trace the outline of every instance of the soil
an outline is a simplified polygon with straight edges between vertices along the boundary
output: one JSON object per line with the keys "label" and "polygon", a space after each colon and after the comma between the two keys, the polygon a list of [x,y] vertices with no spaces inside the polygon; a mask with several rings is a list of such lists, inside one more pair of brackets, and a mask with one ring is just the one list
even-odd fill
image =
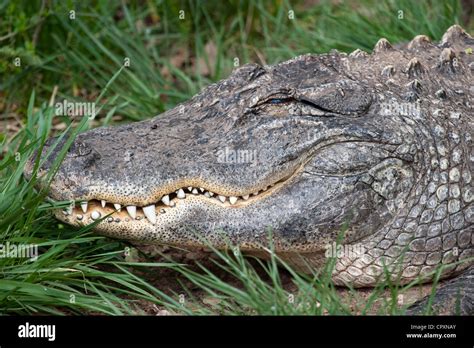
{"label": "soil", "polygon": [[[240,282],[218,267],[213,261],[220,258],[211,251],[201,249],[181,250],[165,246],[149,245],[134,243],[132,251],[126,258],[131,261],[140,262],[171,262],[186,264],[194,270],[199,270],[198,263],[205,267],[223,280],[232,286],[241,287]],[[211,307],[216,304],[219,300],[211,297],[206,293],[177,272],[167,267],[158,267],[145,271],[140,271],[139,275],[168,295],[178,298],[181,293],[185,298],[190,295],[202,305]],[[361,314],[361,310],[374,290],[369,288],[359,289],[355,292],[339,286],[336,290],[343,302],[348,305],[354,315]],[[399,307],[409,305],[430,294],[432,289],[432,284],[424,284],[407,289],[396,299]],[[175,315],[180,314],[140,299],[137,304],[137,310],[147,315]],[[385,289],[382,296],[378,297],[367,314],[371,315],[382,314],[382,310],[385,301],[391,301],[391,293],[389,289]],[[287,271],[282,269],[280,273],[281,281],[285,291],[297,293],[297,287],[292,281],[292,277]],[[261,277],[265,278],[265,271],[253,260],[249,260]],[[189,295],[183,290],[183,286],[189,290]],[[188,308],[192,308],[192,304],[188,303]]]}

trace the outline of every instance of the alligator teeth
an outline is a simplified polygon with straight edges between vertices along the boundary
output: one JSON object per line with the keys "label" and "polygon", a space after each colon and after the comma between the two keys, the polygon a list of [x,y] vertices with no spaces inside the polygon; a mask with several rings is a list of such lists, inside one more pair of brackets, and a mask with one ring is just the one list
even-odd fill
{"label": "alligator teeth", "polygon": [[[227,197],[222,195],[218,195],[211,191],[207,191],[202,187],[194,187],[190,186],[186,188],[181,188],[175,191],[178,199],[185,199],[186,197],[185,189],[195,195],[202,193],[205,197],[209,198],[215,196],[220,202],[224,203],[228,198],[231,205],[236,204],[240,198],[246,201],[252,196],[256,196],[261,192],[263,192],[276,185],[271,183],[269,186],[264,187],[261,191],[257,191],[251,194],[243,195],[238,197],[234,196]],[[155,205],[150,205],[143,208],[144,215],[152,224],[156,224],[156,216]],[[137,215],[137,206],[129,205],[125,206],[130,218],[138,220]],[[161,201],[167,206],[172,207],[176,206],[176,201],[170,200],[170,195],[166,195],[161,198]],[[95,220],[99,219],[102,214],[98,211],[94,210],[91,214],[91,218]],[[89,201],[79,203],[84,213],[87,213]],[[73,207],[64,208],[63,212],[66,216],[72,214]],[[121,212],[121,204],[115,203],[113,205],[117,212]],[[107,200],[100,200],[101,208],[105,208],[107,204]],[[165,209],[161,209],[160,212],[165,213]],[[79,215],[77,220],[80,220]]]}
{"label": "alligator teeth", "polygon": [[[146,217],[153,225],[156,224],[156,216],[155,205],[148,205],[150,206],[143,207],[143,210],[144,214]],[[169,200],[168,198],[168,202],[169,204]],[[167,197],[169,196],[164,196]]]}
{"label": "alligator teeth", "polygon": [[131,218],[132,217],[134,220],[136,217],[136,206],[130,205],[132,206],[126,206],[127,211]]}
{"label": "alligator teeth", "polygon": [[177,197],[181,199],[184,199],[186,197],[185,193],[183,189],[179,189],[177,192]]}
{"label": "alligator teeth", "polygon": [[100,212],[97,211],[93,211],[91,214],[91,218],[94,220],[96,220],[100,218],[101,216]]}
{"label": "alligator teeth", "polygon": [[84,213],[87,213],[88,206],[88,202],[81,202],[80,204],[81,208]]}
{"label": "alligator teeth", "polygon": [[163,196],[161,200],[164,204],[169,206],[170,204],[170,202],[169,195],[164,195],[166,196]]}

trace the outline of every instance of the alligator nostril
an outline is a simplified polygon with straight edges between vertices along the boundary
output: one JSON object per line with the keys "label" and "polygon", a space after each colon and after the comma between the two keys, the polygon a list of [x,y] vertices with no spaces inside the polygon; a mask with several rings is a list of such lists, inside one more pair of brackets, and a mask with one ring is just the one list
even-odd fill
{"label": "alligator nostril", "polygon": [[72,145],[69,151],[69,155],[73,157],[85,156],[91,153],[92,152],[92,148],[87,144],[83,142],[79,142],[77,141],[72,144]]}

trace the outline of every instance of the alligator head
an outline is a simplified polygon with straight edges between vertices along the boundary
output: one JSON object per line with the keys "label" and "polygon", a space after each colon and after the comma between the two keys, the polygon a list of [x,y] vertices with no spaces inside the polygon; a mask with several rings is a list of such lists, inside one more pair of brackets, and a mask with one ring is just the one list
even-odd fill
{"label": "alligator head", "polygon": [[[342,244],[362,247],[366,252],[344,255],[338,259],[334,280],[361,286],[373,284],[383,265],[403,254],[402,278],[406,280],[427,272],[439,263],[452,263],[473,254],[472,228],[474,221],[473,190],[471,176],[474,166],[472,109],[474,56],[472,52],[474,40],[457,25],[446,32],[441,43],[434,44],[425,36],[418,36],[408,44],[395,49],[384,38],[379,41],[370,55],[358,49],[350,55],[336,52],[320,55],[305,55],[274,66],[247,65],[235,71],[226,79],[210,86],[188,101],[150,120],[114,127],[93,129],[77,136],[51,185],[50,196],[56,200],[72,200],[78,203],[73,210],[57,213],[57,218],[69,224],[80,226],[102,219],[94,229],[111,237],[184,246],[200,246],[204,235],[216,248],[224,248],[229,242],[249,251],[261,250],[271,230],[275,251],[297,265],[296,254],[305,255],[308,262],[316,267],[324,262],[328,247],[344,232]],[[39,173],[48,171],[58,151],[53,151]],[[25,170],[31,176],[31,161]],[[51,139],[43,151],[48,151]],[[462,266],[453,266],[451,272]]]}

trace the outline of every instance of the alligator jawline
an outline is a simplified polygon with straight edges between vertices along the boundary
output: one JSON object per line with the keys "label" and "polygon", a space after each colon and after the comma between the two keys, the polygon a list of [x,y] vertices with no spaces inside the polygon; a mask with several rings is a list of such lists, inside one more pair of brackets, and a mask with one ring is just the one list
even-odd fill
{"label": "alligator jawline", "polygon": [[91,214],[92,220],[98,220],[108,215],[107,219],[113,219],[118,216],[122,218],[129,218],[137,220],[141,220],[147,218],[152,224],[154,219],[149,217],[150,212],[153,208],[156,214],[165,214],[168,209],[174,209],[185,203],[190,196],[199,199],[207,200],[208,203],[216,204],[222,207],[233,209],[244,207],[272,194],[286,184],[296,173],[285,177],[274,183],[264,187],[250,194],[235,196],[225,196],[214,193],[201,187],[183,187],[162,197],[156,202],[147,206],[133,205],[125,205],[94,199],[81,203],[73,208],[63,209],[63,214],[67,216],[72,215],[79,221],[83,221],[83,214]]}

